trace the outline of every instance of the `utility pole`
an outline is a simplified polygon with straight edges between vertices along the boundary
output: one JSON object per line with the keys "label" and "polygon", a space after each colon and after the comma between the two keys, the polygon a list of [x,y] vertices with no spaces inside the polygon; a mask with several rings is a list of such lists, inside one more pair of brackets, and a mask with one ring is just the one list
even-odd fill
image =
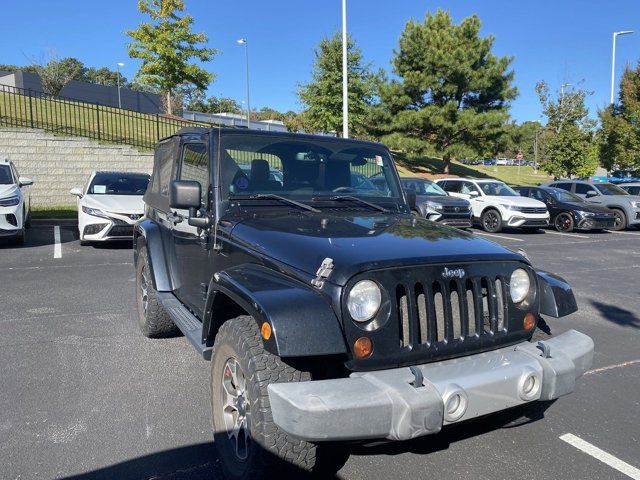
{"label": "utility pole", "polygon": [[121,100],[121,94],[120,90],[121,86],[120,81],[121,74],[120,72],[120,68],[124,66],[124,63],[118,61],[117,66],[117,83],[118,103],[118,107],[122,109]]}
{"label": "utility pole", "polygon": [[342,0],[342,43],[343,83],[343,138],[349,138],[348,113],[348,48],[347,25],[347,19],[346,0]]}
{"label": "utility pole", "polygon": [[629,30],[625,31],[613,32],[612,51],[612,56],[611,79],[611,85],[610,100],[610,104],[614,104],[615,77],[615,66],[616,44],[616,40],[617,36],[622,35],[632,34],[634,32]]}
{"label": "utility pole", "polygon": [[251,129],[250,122],[251,109],[250,104],[250,98],[249,75],[249,66],[248,47],[248,43],[246,38],[237,39],[237,43],[245,46],[245,61],[246,83],[246,92],[247,114],[247,128]]}

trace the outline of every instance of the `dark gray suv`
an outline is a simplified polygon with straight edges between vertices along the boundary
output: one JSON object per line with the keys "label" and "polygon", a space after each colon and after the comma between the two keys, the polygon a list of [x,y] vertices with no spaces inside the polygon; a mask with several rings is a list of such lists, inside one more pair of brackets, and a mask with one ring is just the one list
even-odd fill
{"label": "dark gray suv", "polygon": [[594,182],[571,180],[561,180],[541,185],[562,189],[576,194],[584,198],[589,202],[601,205],[611,209],[615,213],[616,219],[614,230],[619,231],[634,226],[640,226],[640,196],[635,195],[631,195],[623,189],[611,183],[603,182]]}

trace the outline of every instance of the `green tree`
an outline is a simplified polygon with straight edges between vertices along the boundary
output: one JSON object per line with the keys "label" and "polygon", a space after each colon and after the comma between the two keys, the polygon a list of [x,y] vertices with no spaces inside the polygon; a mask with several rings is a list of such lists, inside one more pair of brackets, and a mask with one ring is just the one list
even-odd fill
{"label": "green tree", "polygon": [[621,80],[618,103],[610,106],[599,112],[602,127],[598,132],[600,152],[602,166],[610,170],[617,169],[640,169],[640,61],[635,69],[626,68]]}
{"label": "green tree", "polygon": [[[110,69],[106,67],[97,68],[89,67],[84,69],[80,78],[75,79],[90,83],[111,86],[118,86],[118,71]],[[120,86],[123,87],[128,86],[128,80],[120,73]]]}
{"label": "green tree", "polygon": [[393,60],[393,72],[400,78],[387,83],[381,90],[382,115],[375,124],[383,126],[378,133],[392,135],[388,137],[400,147],[409,147],[415,153],[437,153],[444,158],[444,171],[448,172],[451,159],[462,156],[479,155],[495,149],[509,115],[509,102],[517,96],[517,90],[512,85],[514,73],[509,69],[513,58],[496,56],[491,53],[494,40],[493,36],[481,37],[479,33],[482,24],[476,15],[469,17],[454,25],[449,12],[438,9],[435,14],[427,13],[424,22],[409,20],[401,34],[398,49]]}
{"label": "green tree", "polygon": [[78,60],[70,57],[59,60],[54,52],[50,52],[48,61],[44,62],[34,62],[33,66],[37,74],[39,75],[44,93],[55,96],[59,95],[64,86],[70,81],[80,78],[84,69],[84,64]]}
{"label": "green tree", "polygon": [[589,176],[593,174],[598,166],[598,151],[594,133],[596,122],[590,116],[584,100],[592,93],[579,88],[553,95],[545,82],[539,82],[535,87],[542,105],[543,113],[547,118],[546,134],[540,137],[544,154],[541,158],[541,166],[543,170],[557,177]]}
{"label": "green tree", "polygon": [[128,45],[129,57],[141,59],[142,64],[135,78],[143,83],[156,87],[165,94],[168,113],[173,113],[172,102],[172,95],[179,86],[187,84],[204,91],[215,77],[199,65],[192,62],[193,58],[202,62],[210,62],[218,51],[200,44],[207,44],[208,38],[205,33],[191,33],[193,17],[189,15],[179,16],[185,9],[184,0],[138,0],[138,10],[152,18],[150,23],[142,22],[137,29],[126,32],[134,41]]}
{"label": "green tree", "polygon": [[[342,36],[337,33],[330,38],[323,38],[315,52],[315,58],[310,82],[299,85],[297,92],[300,102],[305,106],[305,121],[300,124],[310,131],[335,132],[340,135],[343,125],[342,96]],[[361,49],[357,47],[354,40],[349,36],[347,43],[348,87],[349,115],[349,129],[355,131],[362,129],[368,106],[372,101],[374,94],[374,75],[370,73],[368,66],[363,65],[363,61]]]}
{"label": "green tree", "polygon": [[515,158],[518,153],[522,153],[524,158],[528,160],[533,160],[534,156],[534,145],[536,134],[542,127],[538,121],[528,121],[518,124],[514,121],[505,125],[504,129],[504,133],[499,143],[498,150],[498,155],[510,158]]}

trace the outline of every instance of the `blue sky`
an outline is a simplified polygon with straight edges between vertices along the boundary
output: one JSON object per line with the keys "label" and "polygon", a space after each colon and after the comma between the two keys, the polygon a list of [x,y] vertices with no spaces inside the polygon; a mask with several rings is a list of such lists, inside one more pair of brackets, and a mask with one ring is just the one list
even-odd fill
{"label": "blue sky", "polygon": [[[409,18],[423,19],[425,12],[441,7],[450,10],[456,22],[476,12],[483,23],[482,33],[495,36],[494,53],[514,56],[515,82],[521,93],[510,111],[518,122],[540,118],[540,108],[534,88],[536,82],[544,79],[555,89],[564,81],[576,84],[582,80],[585,89],[595,91],[588,103],[592,115],[609,100],[611,57],[611,33],[617,30],[635,29],[637,34],[618,38],[616,78],[627,64],[635,65],[640,57],[640,2],[636,0],[539,0],[535,2],[512,0],[463,0],[444,2],[409,0],[348,0],[349,30],[363,50],[365,59],[377,67],[388,69],[401,30]],[[196,18],[195,29],[209,34],[210,45],[222,51],[208,68],[218,76],[209,93],[235,98],[239,101],[244,99],[244,58],[242,48],[235,40],[245,36],[250,41],[251,107],[270,106],[280,110],[299,109],[295,94],[296,85],[309,79],[314,48],[320,39],[337,31],[341,25],[341,0],[252,0],[236,1],[186,0],[187,9]],[[0,63],[28,64],[30,58],[43,56],[52,47],[60,57],[74,56],[91,66],[114,66],[117,61],[125,62],[123,73],[130,79],[135,73],[137,62],[127,57],[125,31],[136,26],[142,18],[137,12],[135,0],[113,0],[106,2],[71,0],[32,0],[28,2],[6,2],[2,7],[4,41],[0,43]]]}

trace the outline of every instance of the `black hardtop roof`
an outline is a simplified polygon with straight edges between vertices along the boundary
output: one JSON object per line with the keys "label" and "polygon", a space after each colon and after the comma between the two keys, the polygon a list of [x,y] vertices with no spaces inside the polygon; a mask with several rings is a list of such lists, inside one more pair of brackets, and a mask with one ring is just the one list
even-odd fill
{"label": "black hardtop roof", "polygon": [[173,135],[162,139],[160,141],[166,140],[174,136],[191,135],[221,134],[226,135],[246,135],[272,137],[289,138],[293,140],[309,140],[334,141],[360,145],[388,149],[383,143],[354,139],[346,139],[338,137],[301,133],[285,132],[277,132],[242,128],[216,127],[183,127]]}

